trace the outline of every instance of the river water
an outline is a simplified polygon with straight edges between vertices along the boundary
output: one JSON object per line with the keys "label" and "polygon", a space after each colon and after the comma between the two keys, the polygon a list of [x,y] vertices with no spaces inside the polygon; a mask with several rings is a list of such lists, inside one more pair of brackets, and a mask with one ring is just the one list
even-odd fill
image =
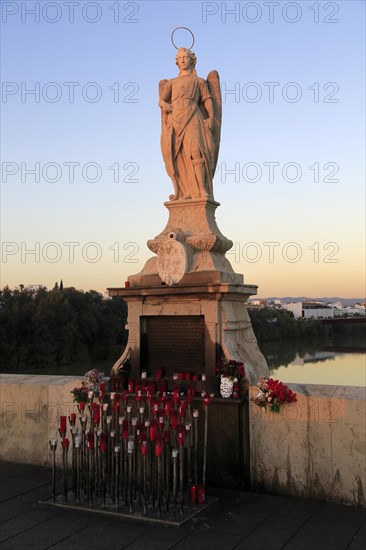
{"label": "river water", "polygon": [[292,342],[267,342],[260,346],[267,360],[272,377],[288,383],[296,383],[366,387],[366,347],[359,340],[353,342],[349,340],[335,344],[323,346],[315,343],[307,342],[301,344]]}

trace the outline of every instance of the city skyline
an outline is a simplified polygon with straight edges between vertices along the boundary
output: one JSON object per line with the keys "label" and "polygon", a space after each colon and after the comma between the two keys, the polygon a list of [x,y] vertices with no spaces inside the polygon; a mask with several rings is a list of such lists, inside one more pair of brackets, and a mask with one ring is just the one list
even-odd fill
{"label": "city skyline", "polygon": [[[7,2],[2,4],[2,189],[1,193],[2,235],[1,286],[40,283],[51,289],[56,281],[85,290],[123,286],[127,277],[140,271],[151,254],[145,242],[161,232],[169,216],[163,204],[173,191],[160,152],[160,113],[157,90],[159,80],[176,76],[175,54],[170,38],[173,29],[183,25],[194,31],[198,75],[204,77],[215,68],[220,74],[223,99],[223,125],[218,168],[214,180],[214,198],[221,204],[216,215],[220,231],[235,243],[227,255],[235,272],[244,273],[244,282],[258,285],[258,296],[364,296],[364,155],[364,4],[359,2],[234,2],[80,2],[72,8],[64,2],[52,2],[46,10],[34,2]],[[190,35],[177,34],[178,43],[189,47]]]}

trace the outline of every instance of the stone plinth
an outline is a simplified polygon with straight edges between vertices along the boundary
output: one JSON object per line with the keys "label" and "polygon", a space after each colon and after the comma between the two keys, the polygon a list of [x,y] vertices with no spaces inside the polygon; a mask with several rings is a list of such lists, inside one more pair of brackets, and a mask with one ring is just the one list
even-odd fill
{"label": "stone plinth", "polygon": [[[127,277],[132,287],[144,287],[160,285],[162,281],[168,284],[179,284],[183,285],[228,283],[237,284],[243,284],[243,276],[234,272],[225,254],[233,245],[232,241],[223,236],[217,225],[215,217],[215,211],[219,203],[211,199],[192,199],[188,200],[177,200],[164,203],[169,212],[169,218],[166,227],[158,236],[148,241],[148,248],[158,256],[149,259],[140,273]],[[171,241],[177,241],[173,249],[169,250],[166,245]]]}
{"label": "stone plinth", "polygon": [[[215,365],[222,354],[229,358],[244,361],[248,379],[253,383],[260,377],[268,374],[267,364],[257,345],[247,310],[246,302],[250,295],[256,294],[257,286],[238,284],[206,284],[169,286],[160,284],[159,287],[108,288],[110,296],[120,296],[128,303],[128,323],[129,337],[127,346],[122,356],[116,363],[113,369],[116,373],[128,359],[130,361],[132,377],[139,377],[141,366],[146,362],[142,354],[144,334],[143,332],[144,320],[148,317],[164,316],[168,318],[179,316],[202,317],[204,324],[204,337],[202,343],[204,350],[204,364],[201,372],[205,371],[207,378],[207,391],[218,394],[218,381],[215,375]],[[166,338],[166,334],[161,334],[162,341]],[[187,363],[187,371],[191,368]]]}

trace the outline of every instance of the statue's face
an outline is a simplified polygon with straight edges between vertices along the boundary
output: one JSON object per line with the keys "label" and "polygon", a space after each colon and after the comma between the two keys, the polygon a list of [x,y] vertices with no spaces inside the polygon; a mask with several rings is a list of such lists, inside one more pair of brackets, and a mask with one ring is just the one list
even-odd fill
{"label": "statue's face", "polygon": [[182,49],[181,51],[180,49],[176,57],[176,63],[180,70],[185,70],[189,68],[192,64],[192,59],[190,55],[187,51]]}

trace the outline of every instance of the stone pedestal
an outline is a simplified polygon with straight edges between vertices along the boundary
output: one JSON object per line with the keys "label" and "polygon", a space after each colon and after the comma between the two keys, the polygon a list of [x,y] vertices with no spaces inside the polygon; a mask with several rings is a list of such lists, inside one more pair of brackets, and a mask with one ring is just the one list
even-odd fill
{"label": "stone pedestal", "polygon": [[217,225],[215,217],[215,211],[219,203],[211,199],[192,199],[188,200],[178,200],[163,203],[169,212],[169,218],[165,229],[157,236],[147,242],[148,248],[158,256],[149,259],[140,273],[127,277],[132,287],[145,287],[159,285],[163,282],[170,285],[178,284],[183,285],[214,284],[223,283],[239,284],[243,283],[243,276],[234,272],[225,254],[233,245],[232,241],[223,236]]}
{"label": "stone pedestal", "polygon": [[[170,286],[162,285],[151,287],[109,288],[110,296],[120,296],[128,303],[128,325],[129,337],[126,349],[114,368],[116,372],[128,359],[131,367],[131,375],[136,378],[140,376],[140,372],[147,365],[152,373],[159,366],[164,368],[168,375],[172,375],[174,365],[180,366],[173,371],[187,371],[199,374],[206,373],[207,379],[207,391],[218,394],[218,380],[215,375],[216,364],[221,355],[244,362],[247,376],[251,383],[268,373],[266,362],[259,349],[252,328],[246,305],[247,298],[256,293],[256,286],[251,285],[219,284],[190,286],[186,285]],[[149,360],[149,334],[146,330],[146,322],[157,317],[168,321],[160,337],[165,346],[169,346],[166,361],[156,360],[155,364]],[[185,335],[189,330],[199,332],[201,340],[198,344],[202,349],[198,363],[191,354],[192,341]],[[179,322],[185,322],[188,316],[192,322],[192,328],[183,329]],[[174,338],[169,334],[173,331],[181,344],[178,351],[174,345]]]}
{"label": "stone pedestal", "polygon": [[[149,377],[154,377],[156,370],[162,368],[168,384],[168,391],[173,389],[173,374],[178,372],[199,375],[193,384],[197,396],[202,392],[219,395],[219,381],[215,371],[218,360],[222,358],[243,361],[248,382],[255,384],[260,377],[268,374],[267,364],[257,345],[246,304],[249,297],[257,293],[257,285],[244,284],[243,276],[234,272],[225,254],[234,244],[222,234],[216,224],[215,211],[219,204],[212,199],[173,200],[164,204],[170,215],[165,229],[157,236],[148,241],[148,246],[155,256],[148,260],[140,273],[128,277],[128,288],[109,288],[109,295],[122,297],[128,303],[128,325],[129,337],[127,347],[112,369],[112,375],[116,375],[128,364],[132,378],[139,379],[143,370],[147,371]],[[240,400],[215,398],[209,409],[209,437],[207,475],[207,484],[236,488],[249,487],[249,458],[247,397]],[[180,391],[184,391],[191,382],[179,380]]]}

